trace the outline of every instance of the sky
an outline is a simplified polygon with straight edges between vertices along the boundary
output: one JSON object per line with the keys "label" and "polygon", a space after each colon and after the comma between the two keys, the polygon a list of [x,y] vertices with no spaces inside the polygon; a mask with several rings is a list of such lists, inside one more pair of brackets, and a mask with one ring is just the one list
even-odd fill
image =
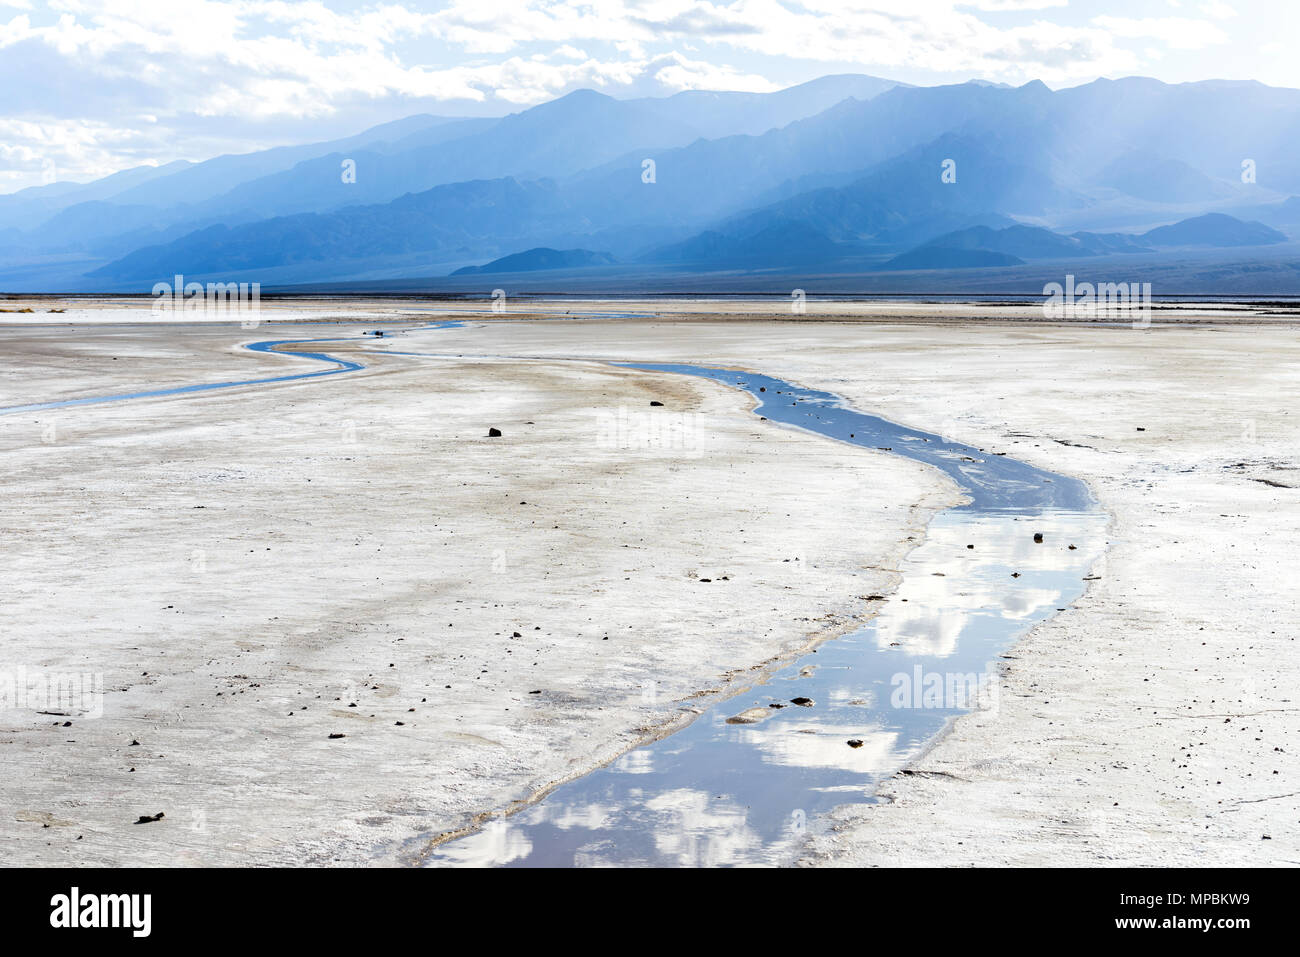
{"label": "sky", "polygon": [[1300,35],[1300,5],[1290,0],[448,0],[440,3],[219,0],[0,0],[0,193],[64,179],[83,182],[129,167],[336,138],[409,114],[504,115],[586,86],[619,97],[669,94],[688,89],[770,91],[832,73],[863,73],[923,85],[980,80],[1018,84],[1039,78],[1054,88],[1133,74],[1176,83],[1221,77],[1300,88],[1300,60],[1284,44]]}

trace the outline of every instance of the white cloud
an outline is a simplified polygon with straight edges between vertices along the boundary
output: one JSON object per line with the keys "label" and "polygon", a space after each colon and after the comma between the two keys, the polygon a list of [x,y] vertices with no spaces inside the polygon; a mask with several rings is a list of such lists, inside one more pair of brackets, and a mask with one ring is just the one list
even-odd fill
{"label": "white cloud", "polygon": [[1221,28],[1207,21],[1176,17],[1146,18],[1136,19],[1102,15],[1094,18],[1092,22],[1101,29],[1122,38],[1133,39],[1149,38],[1162,40],[1168,48],[1185,50],[1197,50],[1228,41],[1228,36]]}
{"label": "white cloud", "polygon": [[1237,10],[1229,4],[1220,0],[1209,0],[1201,4],[1201,10],[1208,16],[1218,19],[1229,19],[1238,15]]}
{"label": "white cloud", "polygon": [[60,163],[84,176],[141,154],[120,151],[114,127],[149,127],[158,160],[205,157],[198,151],[224,136],[227,150],[305,138],[311,128],[337,135],[415,111],[507,112],[587,85],[617,95],[669,94],[684,89],[773,90],[775,76],[807,79],[820,73],[850,69],[905,78],[971,76],[1016,83],[1039,77],[1054,85],[1137,71],[1163,53],[1200,50],[1226,41],[1224,26],[1237,10],[1222,0],[1192,0],[1205,18],[1098,16],[1087,22],[1070,15],[1066,0],[812,0],[452,0],[430,5],[390,1],[338,10],[327,0],[135,0],[130,4],[96,0],[0,1],[0,115],[62,132],[51,142],[12,141],[3,155],[20,164],[0,173],[14,183],[31,177],[19,154],[60,152]]}
{"label": "white cloud", "polygon": [[990,12],[998,12],[1036,10],[1068,6],[1069,0],[968,0],[958,5]]}

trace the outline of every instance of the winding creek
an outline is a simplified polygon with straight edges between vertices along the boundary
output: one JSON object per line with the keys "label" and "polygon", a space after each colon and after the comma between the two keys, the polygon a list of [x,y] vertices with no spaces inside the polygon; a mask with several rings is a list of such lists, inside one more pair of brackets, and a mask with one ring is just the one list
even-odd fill
{"label": "winding creek", "polygon": [[942,470],[963,489],[970,501],[938,513],[901,567],[901,584],[866,625],[784,665],[746,692],[712,703],[685,729],[628,752],[610,764],[563,785],[513,815],[492,819],[474,833],[433,847],[422,859],[429,865],[558,866],[646,865],[667,866],[784,864],[793,859],[807,830],[838,805],[871,801],[876,783],[911,763],[960,713],[999,705],[998,658],[1032,627],[1063,609],[1083,592],[1088,571],[1103,551],[1106,517],[1082,482],[851,409],[837,396],[753,373],[675,364],[617,363],[629,368],[702,377],[744,390],[756,398],[755,414],[844,442],[905,456]]}
{"label": "winding creek", "polygon": [[[895,593],[870,598],[876,614],[863,626],[774,669],[747,690],[696,709],[694,721],[677,732],[629,751],[611,763],[560,786],[513,814],[494,817],[469,834],[439,843],[433,834],[412,839],[406,851],[426,865],[556,866],[784,864],[794,859],[808,830],[824,826],[824,814],[844,804],[871,802],[878,783],[916,759],[957,715],[999,705],[998,660],[1032,627],[1064,609],[1084,591],[1089,570],[1104,551],[1106,518],[1083,482],[853,410],[840,397],[758,374],[686,364],[610,363],[651,373],[699,376],[752,394],[757,415],[832,439],[911,458],[943,471],[965,492],[968,501],[938,513],[900,567],[901,581]],[[258,341],[247,348],[331,363],[331,368],[298,374],[0,408],[6,414],[301,380],[360,370],[364,364],[294,347],[343,339]],[[443,321],[412,332],[458,325]]]}

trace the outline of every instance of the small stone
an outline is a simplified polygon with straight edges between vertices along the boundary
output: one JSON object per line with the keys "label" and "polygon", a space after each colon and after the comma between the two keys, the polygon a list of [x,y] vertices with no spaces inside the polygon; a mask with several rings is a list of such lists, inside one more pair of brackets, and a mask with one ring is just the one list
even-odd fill
{"label": "small stone", "polygon": [[490,427],[488,431],[488,437],[501,437],[502,433],[498,428]]}
{"label": "small stone", "polygon": [[1044,535],[1040,532],[1036,532],[1033,536],[1033,541],[1036,543],[1043,543],[1044,539]]}

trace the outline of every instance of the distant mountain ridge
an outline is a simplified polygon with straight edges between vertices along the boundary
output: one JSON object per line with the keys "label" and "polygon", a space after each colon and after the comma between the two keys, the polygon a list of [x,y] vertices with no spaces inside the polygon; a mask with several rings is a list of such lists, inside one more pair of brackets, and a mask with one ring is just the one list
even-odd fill
{"label": "distant mountain ridge", "polygon": [[[1300,177],[1289,157],[1300,153],[1300,91],[1217,81],[1171,85],[1138,77],[1054,91],[1037,81],[1014,87],[977,82],[914,88],[871,77],[831,76],[770,94],[697,92],[625,101],[583,90],[505,117],[484,119],[413,118],[292,154],[225,158],[161,173],[132,171],[115,181],[9,197],[13,210],[25,203],[64,204],[33,231],[4,225],[5,197],[0,197],[0,278],[20,274],[22,262],[45,263],[40,274],[82,289],[140,288],[178,272],[196,276],[339,281],[412,269],[441,278],[519,256],[512,269],[576,250],[609,257],[557,268],[703,274],[878,271],[883,268],[995,268],[1052,258],[1134,256],[1143,264],[1180,250],[1233,249],[1248,258],[1300,236]],[[174,202],[186,181],[195,183],[191,202]],[[1242,173],[1245,154],[1259,174],[1253,182]]]}
{"label": "distant mountain ridge", "polygon": [[[418,116],[388,123],[345,139],[218,158],[158,175],[132,171],[132,176],[156,180],[148,190],[108,186],[107,180],[31,195],[0,198],[0,229],[31,226],[83,200],[109,200],[110,204],[74,210],[68,218],[36,229],[31,239],[43,249],[87,248],[87,240],[102,243],[121,236],[128,242],[142,229],[161,233],[187,221],[193,229],[223,223],[229,226],[301,212],[324,212],[348,205],[379,203],[448,183],[509,176],[521,180],[570,175],[639,147],[648,150],[687,144],[710,133],[698,123],[713,114],[724,120],[733,109],[740,114],[723,128],[750,129],[785,123],[853,95],[868,96],[895,85],[890,80],[850,75],[824,78],[770,94],[690,93],[661,98],[618,100],[593,90],[581,90],[508,116],[486,119]],[[350,182],[340,176],[343,161],[350,161],[356,174]]]}
{"label": "distant mountain ridge", "polygon": [[800,266],[833,260],[841,251],[837,244],[824,233],[802,222],[773,223],[741,236],[726,235],[715,231],[706,231],[683,242],[659,248],[641,258],[643,262],[715,268],[764,268],[776,266]]}
{"label": "distant mountain ridge", "polygon": [[537,247],[499,258],[481,266],[468,266],[453,271],[452,276],[519,272],[586,267],[617,264],[618,260],[606,253],[582,249],[558,250],[545,247]]}
{"label": "distant mountain ridge", "polygon": [[1155,228],[1143,234],[1142,238],[1150,244],[1160,246],[1248,246],[1265,245],[1286,242],[1286,235],[1277,230],[1258,222],[1245,222],[1223,213],[1210,213],[1166,226]]}
{"label": "distant mountain ridge", "polygon": [[404,255],[420,252],[468,250],[488,242],[533,247],[544,224],[554,227],[567,221],[572,229],[585,224],[551,183],[520,183],[512,178],[451,184],[404,197],[387,204],[350,207],[327,213],[298,214],[230,228],[220,224],[163,245],[142,248],[89,274],[93,277],[143,280],[164,275],[170,269],[191,275],[232,272],[308,262],[328,263],[364,255]]}
{"label": "distant mountain ridge", "polygon": [[1207,214],[1135,235],[1118,233],[1104,234],[1081,232],[1066,236],[1038,227],[1018,225],[1000,229],[978,226],[941,235],[890,260],[885,268],[911,269],[962,268],[985,265],[1013,265],[1036,259],[1079,258],[1119,254],[1150,254],[1158,247],[1181,246],[1214,246],[1218,247],[1266,245],[1287,241],[1285,235],[1258,222],[1245,222],[1223,214]]}

